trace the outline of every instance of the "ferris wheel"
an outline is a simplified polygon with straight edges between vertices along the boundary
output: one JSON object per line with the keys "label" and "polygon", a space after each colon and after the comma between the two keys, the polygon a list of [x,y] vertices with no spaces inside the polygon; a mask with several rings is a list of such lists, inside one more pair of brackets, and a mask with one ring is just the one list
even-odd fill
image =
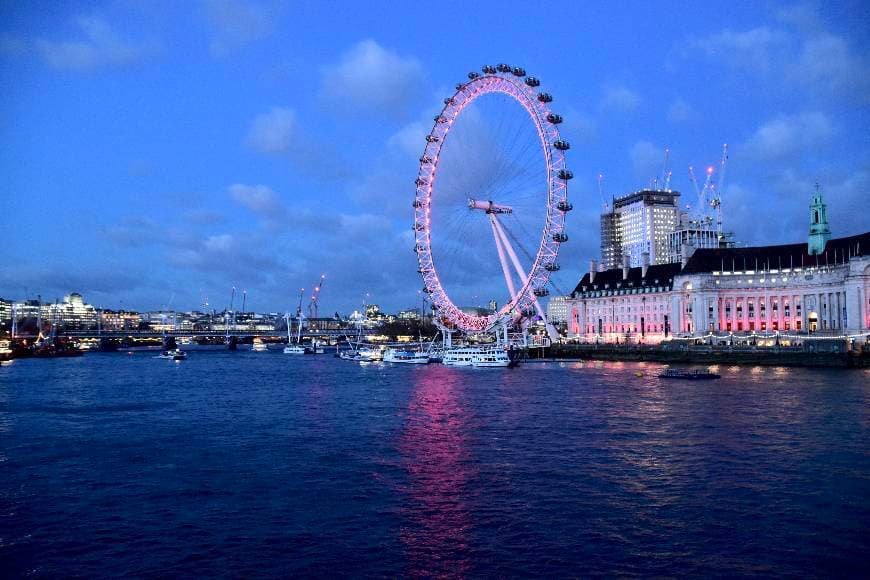
{"label": "ferris wheel", "polygon": [[[547,320],[538,299],[548,295],[549,276],[560,268],[557,259],[561,244],[566,243],[565,216],[572,208],[567,196],[567,183],[574,175],[566,168],[565,153],[571,146],[558,134],[563,118],[550,110],[551,94],[540,90],[540,81],[521,68],[503,64],[482,67],[482,74],[469,72],[467,82],[457,84],[454,95],[445,99],[442,111],[436,116],[420,160],[414,203],[414,224],[415,250],[424,288],[442,324],[468,333],[489,331],[499,325],[537,315]],[[481,302],[499,292],[495,308],[483,309]]]}

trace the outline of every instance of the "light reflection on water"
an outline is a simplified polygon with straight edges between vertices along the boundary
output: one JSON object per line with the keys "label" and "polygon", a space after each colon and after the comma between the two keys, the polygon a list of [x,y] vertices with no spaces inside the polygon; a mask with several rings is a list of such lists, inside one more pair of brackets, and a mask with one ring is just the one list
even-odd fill
{"label": "light reflection on water", "polygon": [[[434,366],[431,371],[415,376],[412,386],[412,397],[407,409],[406,422],[398,447],[402,462],[409,475],[409,482],[402,491],[407,495],[402,510],[409,523],[401,528],[401,538],[407,549],[410,575],[463,576],[468,572],[468,560],[463,556],[468,550],[467,534],[472,525],[463,498],[469,492],[465,489],[471,476],[463,435],[466,419],[466,410],[461,403],[461,391],[463,384],[462,370]],[[444,554],[452,554],[451,558],[445,559]]]}
{"label": "light reflection on water", "polygon": [[0,561],[11,562],[12,575],[80,576],[167,575],[184,571],[201,575],[264,576],[480,576],[693,575],[852,575],[854,562],[870,550],[870,454],[870,371],[720,366],[721,381],[668,381],[657,378],[663,364],[598,362],[530,363],[517,369],[474,369],[356,364],[327,357],[289,357],[280,353],[194,353],[180,365],[152,359],[151,353],[94,355],[68,361],[19,361],[0,370]]}

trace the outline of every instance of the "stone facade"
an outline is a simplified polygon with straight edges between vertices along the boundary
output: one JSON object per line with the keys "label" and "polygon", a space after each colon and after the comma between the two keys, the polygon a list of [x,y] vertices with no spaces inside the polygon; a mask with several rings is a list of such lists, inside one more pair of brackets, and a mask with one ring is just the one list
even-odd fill
{"label": "stone facade", "polygon": [[569,313],[568,338],[583,341],[652,343],[675,337],[782,335],[831,336],[867,333],[870,326],[870,252],[869,233],[828,241],[821,254],[809,255],[807,244],[743,248],[699,249],[680,263],[608,270],[586,273],[566,303]]}

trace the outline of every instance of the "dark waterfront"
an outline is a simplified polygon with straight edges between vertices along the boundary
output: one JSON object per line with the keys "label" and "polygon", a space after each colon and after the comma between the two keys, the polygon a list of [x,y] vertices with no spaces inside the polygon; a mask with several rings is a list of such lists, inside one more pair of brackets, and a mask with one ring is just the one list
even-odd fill
{"label": "dark waterfront", "polygon": [[218,575],[223,576],[470,576],[711,575],[866,576],[870,534],[870,371],[719,367],[722,380],[702,383],[658,380],[659,365],[638,363],[530,364],[513,370],[354,364],[327,356],[292,357],[278,352],[194,352],[184,363],[152,359],[153,353],[92,354],[67,360],[21,360],[0,368],[0,556],[6,576]]}

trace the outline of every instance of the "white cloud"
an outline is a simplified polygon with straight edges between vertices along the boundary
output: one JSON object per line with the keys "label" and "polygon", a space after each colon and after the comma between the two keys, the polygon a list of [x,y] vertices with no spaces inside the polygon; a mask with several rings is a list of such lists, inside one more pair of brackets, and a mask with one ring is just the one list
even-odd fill
{"label": "white cloud", "polygon": [[781,85],[788,88],[799,87],[827,100],[833,92],[866,102],[870,91],[870,58],[855,52],[846,38],[826,31],[825,21],[815,5],[803,4],[779,11],[779,19],[785,25],[781,28],[763,26],[744,31],[724,30],[715,34],[691,38],[686,44],[684,56],[700,53],[709,61],[732,70],[735,74],[755,76],[764,82],[766,87]]}
{"label": "white cloud", "polygon": [[783,32],[766,26],[762,26],[750,30],[739,32],[727,29],[720,32],[691,40],[688,44],[688,50],[700,49],[709,58],[723,65],[738,69],[757,71],[765,71],[770,69],[775,61],[789,45],[789,36]]}
{"label": "white cloud", "polygon": [[622,85],[613,85],[604,87],[600,102],[601,109],[619,112],[628,112],[637,109],[641,102],[641,97],[637,92]]}
{"label": "white cloud", "polygon": [[585,114],[573,107],[569,106],[564,110],[564,122],[560,128],[560,132],[570,141],[578,143],[591,143],[597,140],[598,136],[598,124],[596,120],[593,116]]}
{"label": "white cloud", "polygon": [[104,20],[98,17],[78,17],[75,22],[81,33],[81,38],[67,41],[53,41],[42,39],[36,40],[36,48],[47,64],[55,69],[83,72],[106,68],[121,68],[139,64],[157,52],[153,43],[136,43],[123,38]]}
{"label": "white cloud", "polygon": [[812,147],[818,147],[827,144],[835,130],[832,122],[826,114],[819,112],[808,112],[797,115],[777,117],[761,125],[743,146],[748,155],[754,155],[766,160],[774,160],[800,154]]}
{"label": "white cloud", "polygon": [[411,102],[419,96],[424,82],[424,72],[422,64],[414,57],[400,55],[384,48],[371,39],[358,43],[343,55],[339,62],[324,69],[320,94],[329,101],[338,105],[338,112],[352,112],[360,110],[368,112],[403,112]]}
{"label": "white cloud", "polygon": [[425,144],[424,141],[429,129],[425,123],[417,121],[407,124],[390,136],[387,142],[388,146],[410,156],[417,156],[422,153]]}
{"label": "white cloud", "polygon": [[646,140],[640,140],[633,145],[629,152],[635,178],[644,180],[645,181],[659,174],[664,158],[664,148],[658,147]]}
{"label": "white cloud", "polygon": [[700,115],[689,103],[682,99],[678,99],[670,106],[668,114],[670,120],[675,123],[689,122],[698,119]]}
{"label": "white cloud", "polygon": [[269,112],[258,115],[253,121],[248,133],[246,141],[247,145],[257,151],[268,154],[283,153],[290,151],[296,123],[296,116],[294,111],[288,108],[273,107]]}
{"label": "white cloud", "polygon": [[280,6],[274,3],[259,3],[236,0],[205,0],[203,4],[206,16],[213,30],[213,36],[209,44],[210,53],[216,57],[222,57],[253,42],[267,38],[273,33],[275,21],[280,11]]}
{"label": "white cloud", "polygon": [[269,187],[265,185],[232,184],[228,189],[230,196],[235,200],[254,212],[270,219],[274,219],[283,214],[285,210],[276,193]]}
{"label": "white cloud", "polygon": [[808,40],[804,43],[798,58],[788,70],[789,78],[797,83],[812,87],[824,94],[828,94],[832,91],[850,90],[860,92],[860,97],[866,99],[866,92],[870,84],[870,65],[866,59],[861,59],[852,53],[847,42],[843,38],[829,34],[822,34]]}
{"label": "white cloud", "polygon": [[235,240],[231,234],[222,234],[220,235],[215,235],[207,237],[203,242],[203,245],[206,250],[214,252],[225,252],[231,249],[235,243]]}

